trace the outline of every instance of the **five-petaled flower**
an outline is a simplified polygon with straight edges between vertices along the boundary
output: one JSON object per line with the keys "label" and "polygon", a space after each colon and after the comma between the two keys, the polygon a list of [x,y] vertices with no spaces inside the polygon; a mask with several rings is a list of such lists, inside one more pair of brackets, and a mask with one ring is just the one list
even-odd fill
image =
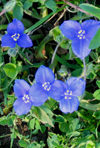
{"label": "five-petaled flower", "polygon": [[60,94],[60,98],[58,99],[57,97],[56,100],[59,101],[60,106],[60,110],[65,113],[68,114],[66,113],[71,113],[77,110],[79,105],[79,101],[77,97],[83,94],[83,93],[85,89],[85,85],[86,83],[83,79],[75,77],[71,77],[73,78],[68,79],[66,83],[63,83],[63,92],[64,93]]}
{"label": "five-petaled flower", "polygon": [[60,29],[63,35],[69,39],[72,40],[72,49],[76,56],[80,58],[80,59],[84,59],[87,55],[88,56],[91,50],[90,48],[89,50],[89,45],[92,38],[93,38],[100,26],[100,22],[99,21],[91,20],[87,20],[82,23],[81,24],[76,21],[68,20],[69,21],[65,21],[60,25]]}
{"label": "five-petaled flower", "polygon": [[48,97],[52,97],[54,99],[59,98],[61,93],[63,92],[63,82],[59,80],[55,80],[54,78],[54,74],[51,69],[42,65],[37,71],[35,75],[35,78],[36,82],[31,88],[29,92],[29,94],[31,98],[31,100],[34,106],[39,106],[43,104],[48,98]]}
{"label": "five-petaled flower", "polygon": [[16,96],[17,97],[19,98],[15,101],[13,107],[14,105],[14,109],[17,114],[18,115],[22,115],[28,113],[32,105],[32,103],[30,99],[29,93],[30,87],[28,83],[22,79],[20,80],[16,79],[15,81],[14,88],[14,92]]}
{"label": "five-petaled flower", "polygon": [[15,18],[14,17],[13,22],[10,23],[7,28],[7,34],[4,35],[1,40],[2,44],[1,45],[2,47],[6,47],[7,46],[12,48],[16,46],[16,43],[21,47],[27,48],[25,47],[31,47],[33,44],[29,36],[28,35],[23,33],[24,31],[24,26],[21,21],[20,21]]}

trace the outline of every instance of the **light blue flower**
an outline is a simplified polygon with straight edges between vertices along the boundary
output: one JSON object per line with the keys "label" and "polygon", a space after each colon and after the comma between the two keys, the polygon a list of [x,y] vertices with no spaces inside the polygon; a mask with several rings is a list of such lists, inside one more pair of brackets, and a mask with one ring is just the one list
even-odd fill
{"label": "light blue flower", "polygon": [[86,83],[83,79],[75,77],[73,77],[69,79],[65,82],[67,83],[63,83],[63,93],[60,94],[60,98],[56,98],[57,101],[59,101],[60,109],[61,111],[67,114],[67,113],[71,113],[77,110],[79,105],[79,101],[77,97],[81,95],[82,95],[85,90],[85,87]]}
{"label": "light blue flower", "polygon": [[17,115],[20,115],[27,114],[31,108],[32,104],[32,100],[31,102],[29,94],[30,87],[28,83],[24,80],[22,79],[20,80],[16,79],[15,81],[14,88],[14,92],[16,96],[18,99],[15,101],[13,106],[15,111]]}
{"label": "light blue flower", "polygon": [[28,35],[23,33],[24,31],[24,26],[21,21],[20,21],[15,18],[14,17],[13,22],[10,23],[7,28],[7,34],[4,35],[1,40],[2,44],[1,45],[2,47],[6,47],[7,46],[13,48],[16,46],[16,42],[20,47],[24,47],[24,48],[33,46],[33,44],[29,36]]}
{"label": "light blue flower", "polygon": [[51,69],[42,65],[37,71],[35,75],[36,84],[33,85],[30,90],[29,93],[30,96],[33,104],[35,106],[39,106],[43,104],[48,98],[48,97],[52,97],[53,99],[61,97],[60,96],[60,95],[63,91],[63,82],[59,80],[55,80],[54,75],[54,74]]}
{"label": "light blue flower", "polygon": [[93,38],[100,26],[100,22],[99,21],[91,20],[87,20],[82,23],[81,24],[76,21],[70,20],[66,21],[65,21],[60,25],[60,29],[63,35],[69,39],[72,40],[72,49],[75,55],[81,59],[83,59],[87,56],[88,56],[91,50],[90,48],[89,50],[89,45],[92,38]]}

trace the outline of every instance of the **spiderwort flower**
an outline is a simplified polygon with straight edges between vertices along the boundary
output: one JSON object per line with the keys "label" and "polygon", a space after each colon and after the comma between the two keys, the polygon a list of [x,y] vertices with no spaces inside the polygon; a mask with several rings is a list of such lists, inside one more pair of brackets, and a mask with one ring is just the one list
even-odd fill
{"label": "spiderwort flower", "polygon": [[29,93],[30,87],[28,83],[22,79],[20,80],[16,79],[15,81],[14,88],[14,92],[16,96],[17,97],[19,98],[15,101],[13,107],[14,105],[14,109],[18,116],[19,115],[20,115],[28,113],[32,105],[32,103],[30,99]]}
{"label": "spiderwort flower", "polygon": [[69,21],[65,21],[60,25],[60,29],[63,35],[69,39],[72,40],[72,49],[75,55],[81,59],[83,59],[87,56],[88,56],[91,50],[90,48],[89,50],[89,45],[92,38],[93,38],[100,26],[100,22],[93,20],[87,20],[85,21],[81,24],[76,21],[68,20]]}
{"label": "spiderwort flower", "polygon": [[54,78],[54,74],[51,69],[42,65],[37,71],[35,75],[35,78],[36,82],[31,88],[29,92],[29,94],[31,98],[31,100],[34,106],[39,106],[43,104],[48,98],[49,97],[56,98],[56,96],[59,100],[60,95],[63,91],[62,86],[63,86],[63,82],[59,80],[55,80]]}
{"label": "spiderwort flower", "polygon": [[65,113],[68,114],[66,113],[71,113],[77,110],[79,105],[79,101],[77,97],[81,95],[82,95],[83,91],[84,93],[85,88],[85,84],[86,84],[84,80],[80,78],[75,77],[71,77],[73,78],[68,79],[66,83],[63,83],[63,93],[59,95],[61,96],[58,100],[58,98],[55,99],[59,101],[60,106],[60,110]]}
{"label": "spiderwort flower", "polygon": [[16,43],[21,47],[27,48],[25,47],[31,47],[33,44],[29,36],[28,35],[23,33],[24,31],[24,26],[21,21],[20,21],[15,18],[14,17],[13,22],[10,23],[7,28],[7,34],[4,35],[1,40],[2,43],[1,46],[4,47],[8,46],[12,48],[15,47]]}

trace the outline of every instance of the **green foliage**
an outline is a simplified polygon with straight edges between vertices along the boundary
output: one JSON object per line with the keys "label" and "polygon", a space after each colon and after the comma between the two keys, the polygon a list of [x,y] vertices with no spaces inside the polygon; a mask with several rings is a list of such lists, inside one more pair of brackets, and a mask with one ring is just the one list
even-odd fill
{"label": "green foliage", "polygon": [[99,28],[96,34],[93,38],[90,43],[89,48],[92,49],[98,48],[100,45],[100,41],[99,43],[100,39],[100,30]]}
{"label": "green foliage", "polygon": [[[42,105],[38,107],[32,106],[28,114],[19,116],[14,112],[13,105],[16,99],[14,94],[13,87],[15,79],[23,79],[32,85],[35,81],[34,79],[36,70],[42,65],[44,65],[51,68],[55,74],[55,78],[64,82],[71,77],[79,77],[84,79],[84,67],[83,60],[79,59],[73,52],[71,47],[72,41],[66,38],[61,32],[59,25],[65,20],[74,20],[82,22],[83,20],[90,19],[100,19],[100,4],[93,0],[88,3],[84,0],[73,1],[43,0],[1,0],[0,13],[1,18],[0,31],[0,41],[5,32],[8,25],[14,17],[22,21],[25,27],[24,33],[28,34],[32,40],[34,45],[28,48],[23,48],[16,46],[15,48],[3,47],[0,48],[0,134],[0,145],[2,148],[2,139],[11,139],[9,144],[10,148],[15,147],[14,143],[18,140],[19,146],[24,148],[42,148],[46,147],[53,148],[100,148],[100,91],[100,30],[99,28],[96,34],[91,41],[89,47],[91,49],[95,49],[85,58],[86,66],[86,90],[83,95],[78,98],[80,102],[78,110],[72,113],[65,114],[60,111],[59,106],[59,100],[58,102],[52,98],[48,98],[48,100]],[[55,55],[53,64],[51,64],[51,60],[55,49],[57,45],[59,45],[57,51]],[[2,129],[9,128],[9,131],[6,132]],[[88,13],[83,13],[82,9],[87,12]],[[3,135],[1,132],[3,130]]]}
{"label": "green foliage", "polygon": [[91,4],[86,4],[84,3],[79,5],[82,9],[91,14],[99,19],[100,19],[100,14],[99,16],[100,12],[100,8],[97,7]]}

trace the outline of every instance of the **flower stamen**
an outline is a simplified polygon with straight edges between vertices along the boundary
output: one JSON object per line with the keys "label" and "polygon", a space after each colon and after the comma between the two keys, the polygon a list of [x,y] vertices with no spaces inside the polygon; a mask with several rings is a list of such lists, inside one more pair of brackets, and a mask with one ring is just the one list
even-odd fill
{"label": "flower stamen", "polygon": [[72,95],[72,91],[66,90],[68,91],[64,93],[64,98],[66,99],[68,99],[66,98],[71,99],[71,97],[68,97]]}
{"label": "flower stamen", "polygon": [[19,39],[20,34],[15,33],[15,34],[11,36],[15,42],[16,41]]}
{"label": "flower stamen", "polygon": [[25,94],[22,98],[26,104],[27,103],[31,101],[28,100],[30,99],[28,95]]}
{"label": "flower stamen", "polygon": [[50,83],[48,82],[44,82],[46,83],[42,84],[42,86],[44,89],[45,90],[49,91],[51,87]]}
{"label": "flower stamen", "polygon": [[82,30],[78,31],[78,36],[76,36],[80,39],[85,39],[85,35],[83,34],[85,34],[85,30]]}

